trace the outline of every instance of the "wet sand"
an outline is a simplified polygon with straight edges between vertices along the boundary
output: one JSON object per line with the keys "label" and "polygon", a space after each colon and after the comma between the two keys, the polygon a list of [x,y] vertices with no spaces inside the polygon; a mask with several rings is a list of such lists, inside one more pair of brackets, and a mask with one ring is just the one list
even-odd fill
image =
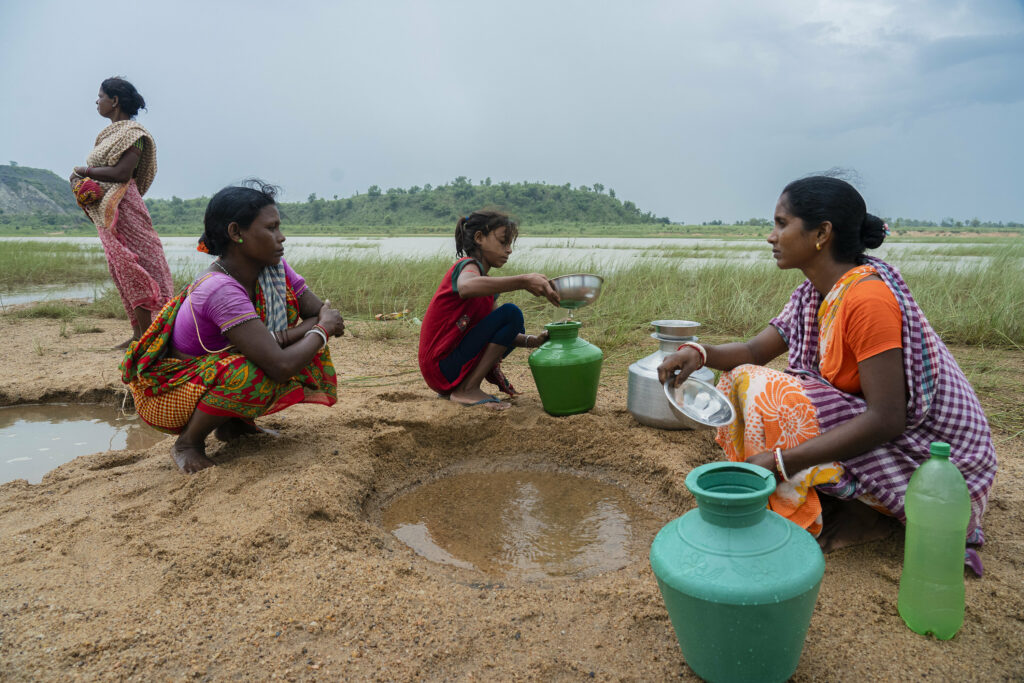
{"label": "wet sand", "polygon": [[[645,554],[655,528],[695,506],[682,481],[692,467],[721,457],[710,432],[667,432],[639,426],[625,410],[627,365],[650,351],[645,331],[637,332],[637,353],[617,353],[606,362],[596,408],[587,414],[554,419],[543,412],[522,353],[514,354],[505,371],[525,394],[505,413],[465,408],[435,398],[417,376],[415,339],[408,330],[395,339],[374,342],[371,324],[354,322],[351,335],[331,342],[339,377],[339,402],[335,407],[299,406],[259,421],[282,434],[208,446],[218,466],[190,477],[179,473],[169,459],[170,438],[143,450],[113,451],[80,457],[47,475],[39,486],[20,481],[0,485],[0,680],[82,679],[489,680],[696,680],[682,659]],[[895,610],[902,557],[902,535],[827,555],[825,578],[795,680],[1003,680],[1024,678],[1024,466],[1024,436],[996,433],[1000,469],[986,519],[985,578],[968,578],[966,623],[953,641],[938,642],[909,632]],[[658,523],[646,529],[624,568],[584,578],[509,579],[424,560],[381,526],[380,506],[397,494],[450,471],[486,471],[497,467],[579,473],[619,486]],[[105,332],[59,337],[59,322],[0,317],[0,405],[57,401],[122,402],[117,353],[106,349],[124,338],[124,321],[91,320]],[[1024,370],[1024,353],[994,352],[1002,361]]]}

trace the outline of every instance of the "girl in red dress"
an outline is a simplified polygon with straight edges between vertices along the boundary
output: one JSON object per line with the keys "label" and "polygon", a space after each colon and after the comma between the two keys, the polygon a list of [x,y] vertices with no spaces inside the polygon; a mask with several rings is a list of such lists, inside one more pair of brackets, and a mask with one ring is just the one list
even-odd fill
{"label": "girl in red dress", "polygon": [[547,340],[547,331],[537,335],[526,335],[522,311],[512,303],[496,304],[497,294],[524,289],[536,296],[544,296],[555,306],[559,300],[547,277],[540,273],[503,277],[489,276],[489,269],[502,267],[507,261],[518,233],[518,225],[505,214],[494,211],[476,211],[458,220],[455,231],[456,255],[460,257],[445,274],[424,315],[421,331],[418,357],[422,374],[430,387],[450,400],[467,405],[481,405],[500,410],[511,405],[483,391],[480,384],[486,378],[511,397],[517,393],[501,372],[500,361],[515,347],[537,348]]}

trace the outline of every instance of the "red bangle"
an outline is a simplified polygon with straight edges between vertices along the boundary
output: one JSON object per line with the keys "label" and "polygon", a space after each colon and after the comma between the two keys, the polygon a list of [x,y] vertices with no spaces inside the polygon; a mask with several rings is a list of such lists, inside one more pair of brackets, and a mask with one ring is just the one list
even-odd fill
{"label": "red bangle", "polygon": [[701,359],[701,363],[700,367],[704,367],[707,362],[707,353],[705,348],[701,344],[694,342],[684,342],[677,347],[677,351],[681,351],[682,349],[687,347],[695,349],[698,353]]}
{"label": "red bangle", "polygon": [[325,328],[321,325],[318,323],[313,326],[313,327],[320,330],[323,334],[324,334],[325,338],[330,338],[330,336],[327,332],[326,328]]}

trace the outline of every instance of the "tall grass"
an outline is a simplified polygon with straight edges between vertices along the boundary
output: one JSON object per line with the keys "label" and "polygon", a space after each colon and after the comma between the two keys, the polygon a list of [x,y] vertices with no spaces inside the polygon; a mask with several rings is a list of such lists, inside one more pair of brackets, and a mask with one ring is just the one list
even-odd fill
{"label": "tall grass", "polygon": [[[676,270],[671,264],[640,263],[618,269],[608,277],[597,303],[576,313],[587,327],[587,339],[610,351],[621,345],[636,344],[649,330],[649,321],[660,318],[695,320],[701,322],[707,335],[744,339],[758,333],[782,309],[794,288],[803,280],[800,271],[780,271],[771,263],[738,263],[733,261]],[[924,263],[908,266],[904,274],[916,298],[934,327],[947,343],[1004,347],[1024,347],[1024,275],[1014,254],[992,258],[989,264],[961,272]],[[306,260],[294,264],[317,293],[334,301],[349,318],[369,318],[376,313],[410,309],[420,318],[451,261],[435,259],[369,261],[344,257]],[[566,316],[566,312],[521,291],[501,296],[520,305],[531,329]],[[547,274],[587,271],[586,262],[545,262]],[[513,275],[521,272],[507,266],[494,275]]]}
{"label": "tall grass", "polygon": [[4,241],[0,246],[0,289],[10,290],[35,285],[99,282],[109,277],[103,250],[99,245],[83,245],[51,241]]}

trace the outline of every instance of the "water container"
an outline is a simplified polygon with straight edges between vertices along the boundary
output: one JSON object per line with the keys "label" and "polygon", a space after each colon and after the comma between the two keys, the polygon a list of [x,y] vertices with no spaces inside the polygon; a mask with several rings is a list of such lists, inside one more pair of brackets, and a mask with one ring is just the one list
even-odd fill
{"label": "water container", "polygon": [[946,442],[932,442],[930,449],[931,458],[920,466],[911,477],[905,496],[906,526],[904,564],[899,586],[898,611],[909,629],[921,634],[931,634],[942,640],[951,639],[963,624],[965,604],[964,559],[966,531],[971,511],[970,497],[964,478],[954,464],[949,461],[950,447]]}
{"label": "water container", "polygon": [[592,409],[596,401],[599,377],[603,359],[603,353],[600,348],[578,337],[581,324],[577,320],[546,324],[550,338],[529,356],[528,363],[532,373],[545,411],[556,416],[582,413]]}
{"label": "water container", "polygon": [[667,524],[657,535],[651,547],[650,560],[686,663],[699,676],[708,681],[787,681],[797,668],[824,572],[824,559],[815,539],[804,529],[766,508],[769,495],[775,490],[775,478],[769,470],[748,463],[719,462],[698,466],[686,477],[686,486],[696,497],[698,508]]}

